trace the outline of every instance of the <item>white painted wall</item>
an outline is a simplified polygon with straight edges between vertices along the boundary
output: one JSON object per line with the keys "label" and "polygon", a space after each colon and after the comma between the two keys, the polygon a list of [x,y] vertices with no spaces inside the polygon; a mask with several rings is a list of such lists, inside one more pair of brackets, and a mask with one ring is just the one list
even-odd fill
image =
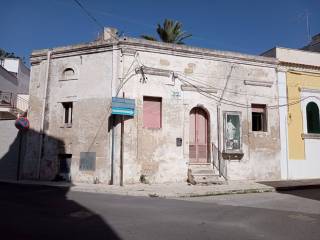
{"label": "white painted wall", "polygon": [[[288,170],[289,168],[288,178],[293,179],[320,178],[320,150],[319,152],[320,146],[320,139],[315,139],[309,138],[311,139],[304,139],[305,149],[305,159],[294,160],[290,159],[288,162]],[[315,102],[320,109],[320,91],[315,89],[302,89],[301,94],[301,98],[309,97],[309,98],[301,102],[301,111],[303,118],[303,133],[307,135],[307,126],[306,111],[306,107],[309,102]]]}
{"label": "white painted wall", "polygon": [[19,63],[20,59],[12,58],[6,58],[5,60],[4,58],[3,67],[8,71],[13,72],[17,74],[19,70]]}
{"label": "white painted wall", "polygon": [[310,65],[315,66],[320,66],[320,53],[313,52],[295,49],[291,49],[287,48],[277,47],[276,50],[276,56],[279,61],[284,62],[288,62],[298,64]]}
{"label": "white painted wall", "polygon": [[30,69],[24,65],[24,64],[20,59],[12,58],[5,58],[3,62],[3,67],[8,71],[14,74],[15,74],[16,77],[18,81],[18,85],[16,91],[14,91],[20,94],[28,94],[29,92],[30,73]]}
{"label": "white painted wall", "polygon": [[278,75],[278,80],[279,102],[279,106],[283,106],[279,108],[280,132],[281,152],[281,156],[280,160],[281,164],[281,178],[283,179],[287,179],[288,177],[288,140],[287,121],[287,117],[288,107],[286,106],[287,102],[287,98],[286,77],[286,72],[284,71],[278,70],[277,77]]}
{"label": "white painted wall", "polygon": [[18,82],[15,76],[14,77],[11,73],[7,72],[4,68],[0,66],[0,91],[5,92],[9,92],[15,94],[17,93],[18,86]]}

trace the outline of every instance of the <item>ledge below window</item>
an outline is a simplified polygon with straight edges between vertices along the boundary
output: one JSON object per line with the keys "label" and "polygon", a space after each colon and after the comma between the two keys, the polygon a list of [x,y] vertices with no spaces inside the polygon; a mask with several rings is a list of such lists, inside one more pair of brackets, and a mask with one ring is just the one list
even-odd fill
{"label": "ledge below window", "polygon": [[223,159],[228,160],[241,160],[243,158],[244,154],[243,152],[229,152],[223,151],[222,154]]}
{"label": "ledge below window", "polygon": [[78,80],[78,78],[61,78],[63,79],[59,79],[59,81],[69,81]]}
{"label": "ledge below window", "polygon": [[60,126],[60,128],[72,128],[72,123],[65,123],[65,124]]}
{"label": "ledge below window", "polygon": [[302,139],[320,139],[320,134],[318,133],[302,133],[301,135]]}

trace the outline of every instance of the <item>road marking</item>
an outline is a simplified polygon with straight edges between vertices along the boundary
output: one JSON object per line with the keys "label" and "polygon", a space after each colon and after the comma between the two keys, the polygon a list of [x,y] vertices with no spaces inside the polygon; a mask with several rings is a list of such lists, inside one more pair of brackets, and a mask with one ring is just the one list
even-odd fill
{"label": "road marking", "polygon": [[293,215],[288,215],[288,217],[299,220],[311,222],[309,221],[317,221],[317,219],[311,217],[306,215],[298,214],[291,214]]}

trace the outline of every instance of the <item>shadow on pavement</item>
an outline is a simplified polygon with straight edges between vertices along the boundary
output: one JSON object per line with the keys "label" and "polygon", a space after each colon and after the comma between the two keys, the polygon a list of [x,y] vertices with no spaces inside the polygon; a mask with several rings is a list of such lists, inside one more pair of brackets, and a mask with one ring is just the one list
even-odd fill
{"label": "shadow on pavement", "polygon": [[[72,200],[68,199],[69,187],[54,187],[9,183],[1,183],[0,184],[0,239],[17,239],[21,240],[36,239],[75,239],[79,240],[84,239],[112,239],[119,240],[120,238],[104,219],[97,214]],[[65,153],[64,144],[62,140],[46,135],[41,135],[37,132],[29,129],[28,132],[19,132],[12,143],[8,143],[8,151],[0,157],[0,176],[8,180],[16,180],[26,176],[32,179],[37,179],[39,176],[47,180],[57,180],[56,177],[62,172],[62,164],[59,155]],[[45,141],[44,146],[51,146],[42,148],[41,161],[38,165],[39,153],[28,149],[30,143],[35,146],[39,148],[38,141]],[[29,152],[28,158],[22,160],[26,152]],[[52,150],[58,155],[46,154]],[[68,168],[65,162],[63,168]],[[4,174],[7,170],[10,173]],[[36,166],[40,166],[39,170]]]}
{"label": "shadow on pavement", "polygon": [[271,181],[264,181],[258,182],[258,183],[273,187],[274,187],[276,191],[280,193],[293,195],[309,199],[320,201],[320,180],[318,179],[313,179],[311,180],[293,180]]}
{"label": "shadow on pavement", "polygon": [[42,186],[22,185],[6,183],[0,183],[0,230],[2,239],[80,239],[121,239],[108,224],[97,214],[80,205],[73,201],[68,199],[67,194],[70,188],[64,187],[52,187]]}
{"label": "shadow on pavement", "polygon": [[303,189],[297,190],[291,190],[279,191],[280,193],[293,195],[296,196],[309,199],[320,201],[320,186],[319,186],[316,188]]}

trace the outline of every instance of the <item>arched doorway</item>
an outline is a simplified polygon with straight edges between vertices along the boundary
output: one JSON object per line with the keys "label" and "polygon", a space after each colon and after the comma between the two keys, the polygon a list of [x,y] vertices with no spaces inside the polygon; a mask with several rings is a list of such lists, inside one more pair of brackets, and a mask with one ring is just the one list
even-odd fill
{"label": "arched doorway", "polygon": [[194,107],[190,112],[190,119],[189,142],[189,159],[190,163],[208,163],[209,152],[208,149],[209,145],[208,142],[209,136],[208,125],[209,127],[208,120],[208,116],[207,112],[203,109],[199,107]]}

